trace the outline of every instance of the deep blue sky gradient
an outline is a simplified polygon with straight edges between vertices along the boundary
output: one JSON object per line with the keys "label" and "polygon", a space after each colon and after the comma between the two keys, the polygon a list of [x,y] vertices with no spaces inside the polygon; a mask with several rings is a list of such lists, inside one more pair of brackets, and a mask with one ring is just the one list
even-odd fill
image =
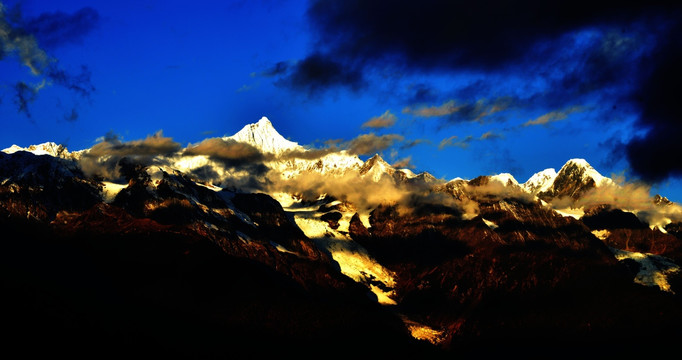
{"label": "deep blue sky gradient", "polygon": [[[0,148],[53,141],[67,145],[70,150],[88,148],[108,132],[132,141],[160,131],[184,145],[210,137],[233,134],[246,124],[267,116],[282,135],[300,143],[321,147],[326,140],[351,139],[368,132],[402,135],[406,139],[381,152],[389,163],[408,158],[415,171],[426,171],[445,179],[509,172],[522,182],[539,170],[561,167],[569,158],[585,158],[604,175],[621,174],[628,181],[646,180],[653,185],[652,191],[682,202],[679,157],[674,146],[656,154],[656,163],[664,158],[673,165],[649,173],[632,153],[634,140],[660,124],[643,118],[654,101],[641,95],[667,46],[667,37],[679,17],[656,9],[612,11],[593,8],[591,17],[568,14],[557,22],[536,21],[533,32],[520,24],[528,10],[520,5],[517,22],[507,10],[491,11],[489,23],[460,20],[454,7],[451,26],[449,16],[433,15],[426,2],[288,1],[76,1],[3,0],[6,20],[33,37],[71,82],[32,72],[12,52],[0,59]],[[387,128],[366,128],[362,124],[387,112],[395,116],[396,124]],[[16,94],[19,81],[37,90],[21,110]],[[663,129],[677,137],[679,118]],[[554,9],[541,7],[550,20]],[[643,137],[645,146],[656,142]]]}

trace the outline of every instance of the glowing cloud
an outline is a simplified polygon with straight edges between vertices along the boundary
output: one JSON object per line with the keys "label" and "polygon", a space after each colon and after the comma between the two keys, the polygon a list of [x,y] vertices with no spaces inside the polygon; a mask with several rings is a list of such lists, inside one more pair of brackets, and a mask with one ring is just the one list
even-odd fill
{"label": "glowing cloud", "polygon": [[362,125],[362,128],[387,128],[392,126],[396,123],[397,117],[388,110],[381,115],[373,117]]}

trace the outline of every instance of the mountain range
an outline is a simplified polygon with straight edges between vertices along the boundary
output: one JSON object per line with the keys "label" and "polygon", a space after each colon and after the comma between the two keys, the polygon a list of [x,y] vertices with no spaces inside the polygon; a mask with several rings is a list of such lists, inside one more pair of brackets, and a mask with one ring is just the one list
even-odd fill
{"label": "mountain range", "polygon": [[3,319],[11,334],[4,342],[28,355],[64,353],[86,356],[168,355],[199,358],[240,354],[255,356],[294,354],[302,356],[351,355],[450,357],[461,355],[583,356],[588,357],[679,352],[674,345],[682,334],[682,273],[682,207],[659,195],[651,196],[646,187],[603,176],[584,159],[570,159],[558,170],[545,168],[521,184],[510,174],[485,175],[470,179],[438,179],[429,173],[394,167],[377,154],[363,161],[352,150],[337,146],[318,148],[302,146],[281,136],[266,117],[230,136],[212,138],[184,147],[159,134],[135,141],[104,139],[92,148],[73,152],[52,142],[24,147],[14,145],[0,152],[0,225],[3,233]]}

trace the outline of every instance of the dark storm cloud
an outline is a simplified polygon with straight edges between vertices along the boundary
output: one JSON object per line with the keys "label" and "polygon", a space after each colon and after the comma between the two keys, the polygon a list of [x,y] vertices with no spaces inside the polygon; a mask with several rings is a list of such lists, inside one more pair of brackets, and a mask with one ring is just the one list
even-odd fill
{"label": "dark storm cloud", "polygon": [[397,1],[393,0],[373,1],[352,0],[340,2],[332,0],[312,1],[308,13],[309,19],[319,34],[318,47],[326,50],[324,54],[340,59],[350,59],[365,61],[402,61],[411,66],[428,69],[439,68],[449,69],[463,66],[480,69],[496,69],[512,60],[523,58],[530,52],[535,52],[537,43],[554,40],[568,31],[588,26],[601,25],[618,25],[654,10],[666,11],[676,6],[674,1],[643,1],[626,3],[613,0],[602,1],[568,0],[549,1],[531,0],[510,2],[497,0],[459,1],[426,0],[422,1]]}
{"label": "dark storm cloud", "polygon": [[646,76],[638,90],[634,95],[634,100],[639,106],[641,111],[637,124],[639,128],[647,131],[645,135],[635,138],[625,145],[625,153],[634,173],[646,181],[657,182],[672,176],[682,176],[682,164],[679,160],[679,154],[682,154],[682,111],[680,99],[682,80],[682,40],[679,36],[682,32],[682,20],[671,32],[667,42],[661,45],[652,56],[650,60],[657,61],[657,65],[651,73]]}
{"label": "dark storm cloud", "polygon": [[100,20],[99,13],[91,7],[85,7],[72,14],[69,14],[59,11],[51,13],[44,13],[27,21],[25,27],[26,32],[35,36],[40,44],[45,47],[52,48],[67,43],[72,43],[81,41],[88,34],[98,26]]}
{"label": "dark storm cloud", "polygon": [[[680,82],[682,3],[668,0],[638,1],[534,0],[510,1],[488,0],[477,1],[315,0],[310,3],[307,15],[315,34],[314,50],[279,76],[279,83],[312,96],[333,88],[362,89],[371,90],[372,79],[379,73],[456,74],[467,71],[483,75],[474,83],[453,85],[451,92],[435,93],[433,84],[425,84],[409,92],[405,99],[416,116],[436,116],[443,125],[486,119],[495,113],[501,121],[510,109],[529,109],[530,113],[565,108],[576,104],[601,106],[591,110],[594,118],[617,119],[625,115],[638,115],[634,132],[647,133],[624,144],[625,152],[635,174],[649,181],[659,181],[671,176],[682,176],[682,164],[670,158],[681,152],[682,123],[678,98]],[[504,98],[512,100],[506,107],[493,107],[479,99]],[[557,113],[527,124],[538,125],[560,120],[563,116]]]}
{"label": "dark storm cloud", "polygon": [[304,93],[312,97],[316,96],[320,93],[334,87],[341,87],[356,91],[362,89],[366,84],[362,72],[344,63],[338,62],[331,57],[319,53],[315,53],[310,55],[290,68],[284,69],[283,74],[275,84],[282,86],[286,86]]}

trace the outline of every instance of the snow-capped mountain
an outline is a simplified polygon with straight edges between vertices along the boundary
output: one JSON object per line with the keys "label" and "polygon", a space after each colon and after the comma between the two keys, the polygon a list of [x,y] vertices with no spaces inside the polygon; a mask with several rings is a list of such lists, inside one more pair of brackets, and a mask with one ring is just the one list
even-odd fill
{"label": "snow-capped mountain", "polygon": [[392,166],[385,161],[377,153],[373,156],[365,161],[360,170],[360,175],[370,178],[377,183],[384,175],[392,176],[396,171]]}
{"label": "snow-capped mountain", "polygon": [[[537,193],[542,198],[557,198],[567,196],[575,199],[579,198],[581,194],[590,189],[614,183],[611,179],[603,176],[597,171],[584,159],[571,159],[565,163],[556,175],[551,182],[551,186],[547,187],[550,177],[540,186],[547,189]],[[543,175],[552,175],[550,171]],[[544,176],[536,174],[531,179],[537,175],[540,177]]]}
{"label": "snow-capped mountain", "polygon": [[297,143],[285,139],[273,126],[270,120],[266,117],[262,117],[258,122],[244,126],[239,132],[231,136],[223,137],[224,140],[232,139],[238,142],[246,143],[255,147],[264,153],[272,154],[279,156],[291,151],[304,151],[304,148]]}
{"label": "snow-capped mountain", "polygon": [[557,176],[557,174],[554,168],[549,168],[537,173],[536,173],[527,180],[522,186],[531,194],[536,195],[539,193],[547,191],[551,188]]}
{"label": "snow-capped mountain", "polygon": [[490,176],[491,181],[492,180],[497,181],[507,186],[514,185],[519,185],[518,181],[514,178],[514,176],[508,173],[503,173],[499,174]]}
{"label": "snow-capped mountain", "polygon": [[[639,212],[616,203],[602,203],[598,192],[619,192],[619,186],[581,159],[570,159],[558,172],[547,168],[521,184],[509,173],[446,181],[392,166],[377,154],[365,161],[343,149],[311,149],[283,138],[266,117],[231,136],[210,139],[211,149],[257,152],[251,163],[197,150],[198,146],[168,154],[140,157],[103,154],[101,161],[92,154],[81,158],[53,143],[4,149],[0,156],[0,226],[9,270],[2,275],[31,274],[5,283],[15,284],[4,298],[20,294],[11,310],[42,293],[37,304],[22,305],[39,314],[29,319],[66,319],[67,338],[80,338],[86,333],[67,333],[73,323],[87,330],[95,323],[140,342],[180,334],[167,342],[182,343],[198,330],[202,345],[219,338],[216,349],[225,349],[225,339],[236,339],[229,347],[252,348],[246,342],[278,341],[297,349],[323,340],[324,350],[363,341],[362,345],[407,349],[459,353],[461,343],[478,350],[481,343],[498,343],[501,338],[521,339],[524,347],[540,338],[559,342],[559,348],[574,346],[577,338],[588,346],[636,335],[658,343],[667,335],[676,342],[682,320],[679,298],[682,286],[682,209],[661,196],[641,199]],[[108,165],[117,173],[111,179],[83,170],[87,166]],[[576,208],[572,217],[554,208],[557,203]],[[125,304],[111,317],[112,299]],[[84,311],[90,311],[95,321],[82,321]],[[662,224],[654,229],[646,219]],[[24,324],[23,312],[15,324]]]}
{"label": "snow-capped mountain", "polygon": [[51,142],[46,142],[39,144],[35,145],[31,145],[27,147],[21,147],[15,144],[8,148],[1,150],[7,154],[12,154],[18,151],[22,151],[29,152],[35,155],[47,155],[60,158],[67,159],[71,159],[75,160],[79,158],[82,152],[83,151],[69,152],[65,146]]}

